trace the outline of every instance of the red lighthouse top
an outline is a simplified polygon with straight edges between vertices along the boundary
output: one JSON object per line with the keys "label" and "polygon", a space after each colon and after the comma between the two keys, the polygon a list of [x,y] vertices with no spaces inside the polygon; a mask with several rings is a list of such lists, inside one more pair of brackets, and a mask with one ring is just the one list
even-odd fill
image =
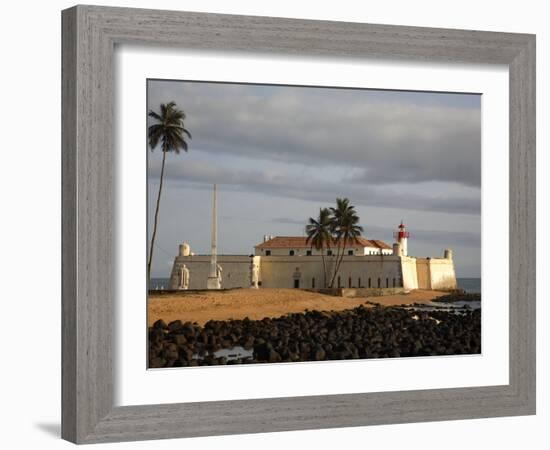
{"label": "red lighthouse top", "polygon": [[406,228],[402,220],[400,224],[398,227],[398,230],[400,231],[394,232],[394,238],[398,241],[399,241],[404,238],[408,238],[410,235],[408,231],[406,231]]}

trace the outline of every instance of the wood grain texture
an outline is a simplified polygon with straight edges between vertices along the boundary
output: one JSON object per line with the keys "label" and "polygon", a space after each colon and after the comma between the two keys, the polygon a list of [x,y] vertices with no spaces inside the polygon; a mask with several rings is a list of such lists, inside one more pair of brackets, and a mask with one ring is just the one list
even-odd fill
{"label": "wood grain texture", "polygon": [[76,341],[76,302],[77,296],[76,283],[77,279],[76,270],[77,265],[76,254],[76,212],[77,208],[76,175],[76,132],[77,128],[76,115],[76,64],[77,58],[75,32],[75,21],[76,9],[66,11],[62,18],[62,33],[64,37],[62,45],[62,176],[62,311],[62,435],[67,439],[75,442],[76,416],[76,364],[77,358]]}
{"label": "wood grain texture", "polygon": [[[535,413],[535,39],[533,35],[381,25],[86,6],[79,6],[63,11],[62,80],[63,84],[62,191],[63,216],[62,349],[63,358],[62,419],[62,437],[73,442],[87,443],[261,432],[531,414]],[[504,386],[300,397],[161,405],[113,407],[113,370],[112,361],[114,294],[113,230],[114,202],[113,162],[115,157],[113,142],[113,54],[115,44],[122,43],[179,47],[204,51],[257,52],[306,57],[403,59],[421,61],[508,64],[510,75],[510,383]]]}

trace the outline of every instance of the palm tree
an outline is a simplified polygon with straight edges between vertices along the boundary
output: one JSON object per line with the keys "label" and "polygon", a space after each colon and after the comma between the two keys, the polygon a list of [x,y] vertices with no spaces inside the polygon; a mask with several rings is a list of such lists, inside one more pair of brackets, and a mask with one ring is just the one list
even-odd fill
{"label": "palm tree", "polygon": [[334,272],[331,280],[330,287],[333,287],[334,281],[337,275],[345,253],[345,249],[348,243],[356,243],[358,238],[364,230],[359,224],[359,218],[354,207],[347,198],[336,198],[336,207],[331,207],[330,211],[332,215],[331,225],[331,229],[333,236],[333,240],[338,244],[336,262]]}
{"label": "palm tree", "polygon": [[159,189],[156,204],[153,229],[147,266],[147,276],[149,281],[150,276],[154,245],[157,230],[158,216],[163,183],[166,155],[169,151],[179,154],[181,148],[187,153],[188,145],[184,137],[184,133],[191,140],[191,134],[184,127],[184,123],[185,115],[183,111],[177,108],[176,103],[172,102],[160,105],[160,114],[153,111],[149,111],[148,116],[154,119],[157,122],[149,126],[148,131],[148,137],[149,145],[152,152],[160,142],[160,146],[163,153]]}
{"label": "palm tree", "polygon": [[325,246],[329,248],[332,240],[331,227],[331,216],[328,208],[320,208],[318,219],[309,218],[308,223],[305,228],[306,234],[307,236],[306,243],[311,245],[311,247],[321,251],[324,273],[324,287],[327,288],[327,274],[324,250]]}

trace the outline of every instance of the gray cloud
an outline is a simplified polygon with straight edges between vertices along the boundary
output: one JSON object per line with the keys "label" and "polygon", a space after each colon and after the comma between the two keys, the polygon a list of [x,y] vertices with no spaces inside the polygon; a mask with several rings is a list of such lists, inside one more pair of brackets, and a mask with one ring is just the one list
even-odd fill
{"label": "gray cloud", "polygon": [[[243,170],[213,161],[208,164],[198,161],[187,161],[177,160],[165,168],[165,177],[172,181],[173,185],[182,188],[192,185],[209,190],[214,183],[223,185],[225,189],[248,192],[250,191],[268,193],[276,196],[323,202],[332,202],[337,197],[348,197],[356,204],[368,206],[391,207],[395,208],[467,214],[480,214],[480,197],[476,195],[464,196],[453,196],[447,191],[425,194],[397,189],[388,189],[385,185],[381,186],[352,183],[345,184],[337,180],[317,180],[305,177],[299,178],[290,173],[273,172],[265,168]],[[159,173],[159,161],[152,161],[149,165],[150,176]]]}
{"label": "gray cloud", "polygon": [[246,87],[241,85],[161,83],[164,87],[151,93],[150,99],[153,106],[169,98],[180,98],[180,104],[188,113],[187,125],[194,137],[192,144],[195,148],[218,155],[228,154],[284,161],[301,162],[316,166],[345,165],[357,168],[361,173],[353,178],[356,183],[377,183],[439,181],[451,181],[470,186],[480,187],[480,151],[481,133],[480,108],[457,107],[450,104],[427,104],[398,101],[399,96],[382,102],[375,94],[365,90],[324,90],[321,95],[318,90],[305,88],[269,87],[267,96],[258,94],[258,87]]}
{"label": "gray cloud", "polygon": [[[477,232],[451,231],[447,230],[440,230],[414,229],[411,233],[411,240],[436,245],[442,248],[446,247],[457,248],[469,247],[474,248],[479,248],[481,244],[481,235]],[[374,226],[369,226],[366,230],[370,238],[383,239],[387,238],[388,231],[386,227]]]}
{"label": "gray cloud", "polygon": [[283,217],[278,217],[273,219],[272,220],[273,223],[290,224],[304,226],[304,220],[299,220],[291,218]]}

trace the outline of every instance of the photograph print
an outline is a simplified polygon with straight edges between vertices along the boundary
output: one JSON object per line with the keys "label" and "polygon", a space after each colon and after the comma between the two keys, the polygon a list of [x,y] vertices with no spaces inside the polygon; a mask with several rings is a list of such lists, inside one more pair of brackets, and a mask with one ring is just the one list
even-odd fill
{"label": "photograph print", "polygon": [[473,93],[432,92],[148,79],[146,140],[147,164],[147,341],[148,369],[270,363],[293,363],[382,358],[435,357],[481,354],[481,95]]}

